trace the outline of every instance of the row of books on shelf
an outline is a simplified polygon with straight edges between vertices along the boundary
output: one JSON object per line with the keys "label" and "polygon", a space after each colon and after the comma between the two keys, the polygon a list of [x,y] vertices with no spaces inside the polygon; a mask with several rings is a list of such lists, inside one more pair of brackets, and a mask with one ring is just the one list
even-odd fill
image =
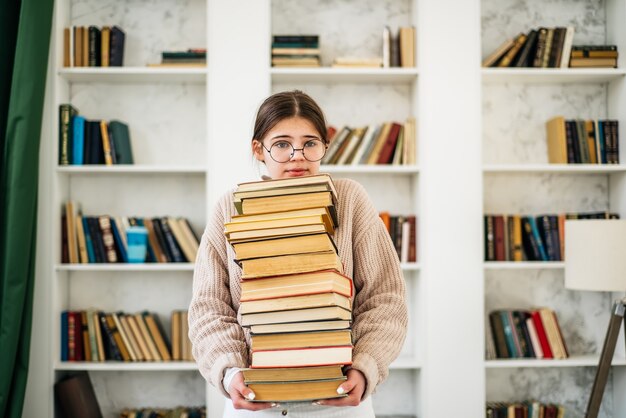
{"label": "row of books on shelf", "polygon": [[272,66],[277,67],[317,67],[321,66],[319,35],[284,35],[272,35],[271,60]]}
{"label": "row of books on shelf", "polygon": [[383,41],[382,66],[386,68],[395,67],[411,68],[416,66],[416,53],[415,48],[416,30],[414,26],[399,27],[395,33],[391,30],[389,26],[385,26],[383,30]]}
{"label": "row of books on shelf", "polygon": [[206,67],[206,58],[207,52],[206,48],[190,48],[184,51],[162,51],[161,56],[161,62],[148,64],[149,67]]}
{"label": "row of books on shelf", "polygon": [[546,214],[537,216],[525,215],[518,215],[488,214],[484,216],[485,261],[560,261],[564,260],[565,226],[565,220],[606,219],[619,219],[619,214],[608,212],[586,212],[582,213]]}
{"label": "row of books on shelf", "polygon": [[125,409],[120,412],[119,418],[206,418],[206,407],[177,407],[172,409],[162,408],[145,408]]}
{"label": "row of books on shelf", "polygon": [[321,175],[240,183],[233,195],[233,203],[238,213],[224,225],[224,233],[235,254],[235,262],[242,267],[240,308],[241,324],[251,331],[251,368],[243,370],[244,382],[256,394],[255,401],[299,401],[338,397],[337,388],[346,379],[341,367],[352,363],[352,338],[351,331],[353,286],[351,279],[343,274],[343,268],[332,236],[338,224],[336,208],[337,196],[335,187],[329,175]]}
{"label": "row of books on shelf", "polygon": [[328,136],[331,140],[326,153],[322,160],[322,164],[343,165],[376,164],[407,165],[416,164],[416,130],[415,119],[411,117],[403,124],[395,122],[387,122],[380,124],[374,124],[362,127],[356,127],[343,126],[338,129],[332,126],[328,127]]}
{"label": "row of books on shelf", "polygon": [[147,234],[147,241],[145,245],[145,259],[140,261],[151,263],[194,262],[199,245],[199,241],[187,219],[182,217],[115,217],[107,215],[85,216],[80,210],[80,205],[73,201],[69,201],[64,205],[61,220],[61,263],[128,263],[130,246],[128,234],[134,227],[144,227]]}
{"label": "row of books on shelf", "polygon": [[583,163],[588,164],[619,164],[619,136],[617,120],[567,120],[560,115],[549,120],[546,124],[549,162],[559,164]]}
{"label": "row of books on shelf", "polygon": [[87,120],[84,116],[80,115],[78,110],[70,104],[60,104],[59,109],[59,144],[58,165],[63,166],[70,165],[103,164],[109,165],[120,164],[133,164],[133,156],[129,129],[126,123],[115,120],[108,121],[102,120]]}
{"label": "row of books on shelf", "polygon": [[[84,371],[80,371],[71,373],[54,384],[54,394],[57,400],[59,407],[59,412],[66,418],[91,418],[102,417],[103,415],[95,393],[94,388],[88,373]],[[119,418],[206,418],[206,407],[177,407],[175,408],[124,408],[119,414]]]}
{"label": "row of books on shelf", "polygon": [[173,311],[171,317],[171,341],[157,315],[146,311],[134,314],[128,314],[120,311],[107,313],[93,309],[80,311],[66,310],[61,313],[61,361],[103,362],[108,361],[143,362],[193,361],[188,333],[187,311]]}
{"label": "row of books on shelf", "polygon": [[389,212],[380,212],[379,215],[388,231],[394,244],[396,251],[401,262],[417,262],[417,228],[415,215],[390,215]]}
{"label": "row of books on shelf", "polygon": [[533,400],[529,400],[521,402],[487,402],[486,409],[486,418],[516,418],[520,417],[525,418],[565,418],[566,409],[562,405],[541,403]]}
{"label": "row of books on shelf", "polygon": [[572,25],[568,27],[542,27],[531,30],[527,33],[520,33],[516,36],[505,41],[482,62],[482,67],[514,67],[521,68],[525,67],[540,68],[574,68],[593,67],[616,68],[618,55],[617,46],[613,45],[573,45],[575,29]]}
{"label": "row of books on shelf", "polygon": [[98,67],[123,66],[124,51],[125,43],[125,32],[118,26],[104,26],[100,28],[91,24],[90,26],[73,26],[68,28],[64,28],[63,37],[63,67]]}
{"label": "row of books on shelf", "polygon": [[556,314],[553,310],[546,308],[532,310],[498,310],[490,312],[487,331],[487,359],[504,358],[566,359],[570,356],[558,322]]}

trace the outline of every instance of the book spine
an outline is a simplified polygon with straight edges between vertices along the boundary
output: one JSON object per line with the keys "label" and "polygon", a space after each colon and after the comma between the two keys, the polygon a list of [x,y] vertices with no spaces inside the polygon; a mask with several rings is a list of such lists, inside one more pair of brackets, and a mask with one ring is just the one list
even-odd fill
{"label": "book spine", "polygon": [[71,134],[72,136],[71,127],[71,122],[72,118],[76,113],[75,109],[69,104],[61,104],[59,107],[59,165],[69,165],[73,158],[72,159]]}
{"label": "book spine", "polygon": [[96,263],[102,263],[106,262],[106,253],[103,241],[102,240],[102,235],[99,228],[97,219],[93,217],[86,217],[89,227],[89,231],[93,245],[95,260]]}
{"label": "book spine", "polygon": [[170,228],[168,223],[167,218],[163,217],[160,221],[161,226],[167,245],[171,252],[174,262],[185,262],[186,260]]}
{"label": "book spine", "polygon": [[107,215],[98,217],[98,222],[102,236],[102,240],[105,248],[106,261],[110,263],[118,263],[117,253],[115,247],[115,243],[113,238],[113,234],[111,228],[111,223],[109,218]]}

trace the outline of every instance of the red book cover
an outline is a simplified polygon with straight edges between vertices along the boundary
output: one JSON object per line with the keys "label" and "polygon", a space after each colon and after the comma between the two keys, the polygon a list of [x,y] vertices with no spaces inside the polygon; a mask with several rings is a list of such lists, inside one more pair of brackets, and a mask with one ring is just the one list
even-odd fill
{"label": "red book cover", "polygon": [[377,164],[386,164],[390,163],[396,145],[400,130],[402,126],[399,124],[394,122],[392,124],[385,142],[380,152]]}
{"label": "red book cover", "polygon": [[538,311],[531,311],[531,315],[537,332],[538,337],[545,359],[549,359],[554,358],[546,335],[545,330]]}
{"label": "red book cover", "polygon": [[75,336],[76,334],[75,330],[76,326],[76,319],[73,311],[68,311],[67,315],[68,325],[67,329],[68,339],[68,361],[76,361],[76,340]]}
{"label": "red book cover", "polygon": [[494,228],[495,250],[495,257],[496,261],[506,261],[505,246],[505,232],[504,217],[501,215],[495,215],[494,218]]}
{"label": "red book cover", "polygon": [[417,262],[417,234],[416,215],[408,215],[408,221],[410,225],[409,248],[409,253],[408,262]]}
{"label": "red book cover", "polygon": [[73,314],[75,326],[74,329],[75,353],[75,361],[84,361],[83,342],[82,317],[81,311],[75,311],[71,313]]}

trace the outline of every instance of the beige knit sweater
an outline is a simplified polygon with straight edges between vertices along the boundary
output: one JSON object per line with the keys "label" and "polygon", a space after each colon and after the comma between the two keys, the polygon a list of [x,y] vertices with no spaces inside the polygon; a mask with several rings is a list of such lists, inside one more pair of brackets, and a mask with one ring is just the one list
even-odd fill
{"label": "beige knit sweater", "polygon": [[[355,289],[353,300],[353,320],[352,327],[354,346],[352,367],[361,371],[366,378],[367,387],[363,398],[371,394],[388,375],[388,366],[396,358],[402,347],[407,329],[407,311],[405,297],[405,284],[396,251],[381,219],[362,186],[357,182],[346,179],[336,179],[335,183],[338,195],[337,210],[339,225],[333,236],[346,275],[353,278]],[[250,331],[241,327],[239,311],[241,290],[240,285],[241,269],[234,261],[234,253],[224,236],[224,225],[236,212],[230,191],[222,197],[216,205],[202,238],[197,256],[193,281],[193,294],[189,309],[189,335],[193,348],[193,353],[202,376],[227,396],[221,383],[225,369],[229,367],[249,367]]]}

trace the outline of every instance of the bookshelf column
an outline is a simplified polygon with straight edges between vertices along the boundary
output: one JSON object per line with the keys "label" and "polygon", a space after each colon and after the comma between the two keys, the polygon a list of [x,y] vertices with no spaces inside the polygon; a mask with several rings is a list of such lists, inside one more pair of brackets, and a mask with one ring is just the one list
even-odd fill
{"label": "bookshelf column", "polygon": [[207,207],[209,212],[218,198],[226,191],[240,182],[256,178],[256,174],[251,169],[250,136],[253,128],[255,112],[262,100],[270,94],[269,52],[270,32],[270,0],[248,0],[233,2],[214,0],[208,0],[207,17],[209,38],[208,43],[207,117],[208,149]]}
{"label": "bookshelf column", "polygon": [[[219,0],[207,0],[208,43],[207,113],[208,152],[207,161],[207,219],[210,219],[212,209],[221,195],[238,183],[254,179],[258,176],[251,168],[250,136],[253,129],[255,113],[262,100],[270,94],[269,50],[270,46],[270,0],[245,0],[234,2]],[[224,396],[207,382],[207,417],[216,418],[223,416]]]}
{"label": "bookshelf column", "polygon": [[426,317],[422,391],[422,416],[432,418],[455,416],[480,416],[484,414],[485,391],[483,326],[482,241],[481,102],[480,53],[480,1],[476,0],[461,2],[449,0],[419,0],[417,49],[420,74],[418,78],[420,98],[418,129],[421,185],[420,210],[420,253]]}

